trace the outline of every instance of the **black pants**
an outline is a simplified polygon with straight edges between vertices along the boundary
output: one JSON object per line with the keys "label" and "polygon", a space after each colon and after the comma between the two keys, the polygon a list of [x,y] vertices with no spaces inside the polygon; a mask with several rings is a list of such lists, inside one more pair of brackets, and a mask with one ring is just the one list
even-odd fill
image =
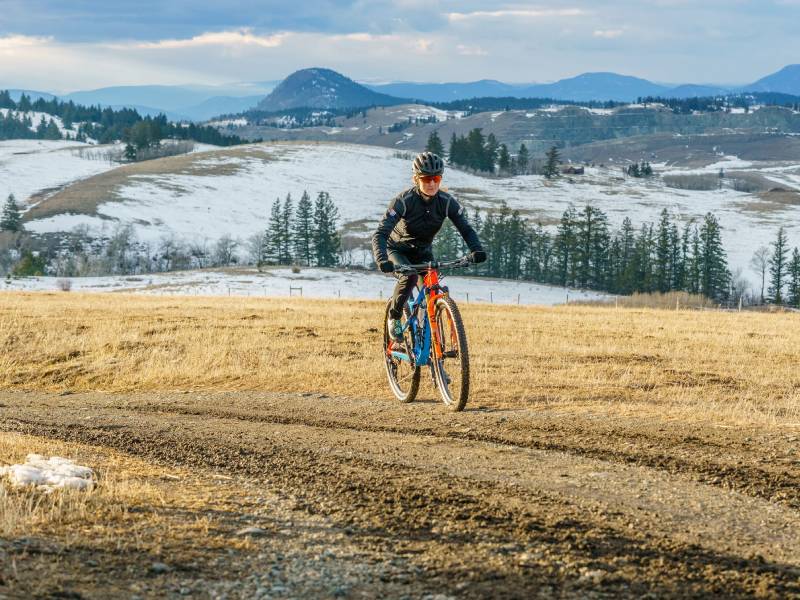
{"label": "black pants", "polygon": [[[417,284],[419,277],[416,273],[410,274],[402,273],[395,274],[398,280],[392,298],[389,312],[391,317],[395,319],[402,318],[403,307],[408,300],[412,290]],[[394,264],[417,264],[429,262],[434,260],[431,248],[429,246],[417,249],[403,250],[396,248],[388,247],[388,258]]]}

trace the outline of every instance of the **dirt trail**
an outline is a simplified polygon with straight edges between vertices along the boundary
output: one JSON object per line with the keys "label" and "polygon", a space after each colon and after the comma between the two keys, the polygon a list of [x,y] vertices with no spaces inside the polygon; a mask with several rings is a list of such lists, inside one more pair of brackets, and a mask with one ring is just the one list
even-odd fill
{"label": "dirt trail", "polygon": [[[457,597],[611,596],[800,596],[800,463],[793,434],[652,424],[631,419],[578,418],[539,411],[474,410],[454,416],[432,401],[403,406],[382,400],[243,392],[211,393],[46,395],[38,393],[0,392],[0,429],[108,447],[164,464],[199,467],[249,478],[282,497],[291,496],[294,510],[323,519],[374,560],[404,562],[406,591],[412,596],[435,592]],[[376,595],[397,593],[377,583],[369,589]]]}

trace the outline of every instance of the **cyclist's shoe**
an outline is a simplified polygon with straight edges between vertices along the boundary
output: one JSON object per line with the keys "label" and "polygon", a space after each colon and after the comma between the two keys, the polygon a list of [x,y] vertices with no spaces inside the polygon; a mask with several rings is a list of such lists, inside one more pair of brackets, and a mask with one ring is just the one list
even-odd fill
{"label": "cyclist's shoe", "polygon": [[387,322],[387,329],[390,337],[394,342],[401,343],[403,342],[403,326],[401,320],[397,319],[394,319],[390,317]]}

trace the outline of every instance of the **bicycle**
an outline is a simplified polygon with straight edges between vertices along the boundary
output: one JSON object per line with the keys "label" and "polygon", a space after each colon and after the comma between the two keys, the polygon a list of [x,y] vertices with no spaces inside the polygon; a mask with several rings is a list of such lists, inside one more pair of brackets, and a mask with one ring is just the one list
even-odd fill
{"label": "bicycle", "polygon": [[403,343],[398,343],[390,338],[386,326],[391,299],[387,306],[383,321],[384,339],[383,347],[385,365],[390,387],[397,398],[404,402],[412,402],[416,397],[419,389],[422,367],[429,365],[434,386],[438,391],[444,403],[453,411],[462,411],[467,403],[469,392],[469,356],[466,336],[460,312],[455,302],[449,295],[448,287],[440,284],[438,270],[465,267],[473,263],[467,256],[453,261],[411,265],[395,265],[395,272],[424,274],[421,285],[415,297],[410,298],[403,309]]}

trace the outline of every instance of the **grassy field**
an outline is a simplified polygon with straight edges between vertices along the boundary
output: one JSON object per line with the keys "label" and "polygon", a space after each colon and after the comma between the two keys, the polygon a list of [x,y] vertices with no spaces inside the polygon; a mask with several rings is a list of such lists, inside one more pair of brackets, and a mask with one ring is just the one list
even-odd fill
{"label": "grassy field", "polygon": [[[130,295],[1,293],[0,304],[0,386],[7,389],[62,391],[239,390],[314,392],[353,397],[390,398],[379,353],[383,312],[380,302],[291,299],[223,298],[158,298]],[[473,389],[468,407],[508,408],[541,406],[567,414],[606,414],[732,426],[800,427],[800,373],[797,349],[800,345],[800,318],[795,314],[759,314],[569,306],[552,308],[481,305],[462,305],[471,349]],[[421,396],[435,397],[426,374]]]}

